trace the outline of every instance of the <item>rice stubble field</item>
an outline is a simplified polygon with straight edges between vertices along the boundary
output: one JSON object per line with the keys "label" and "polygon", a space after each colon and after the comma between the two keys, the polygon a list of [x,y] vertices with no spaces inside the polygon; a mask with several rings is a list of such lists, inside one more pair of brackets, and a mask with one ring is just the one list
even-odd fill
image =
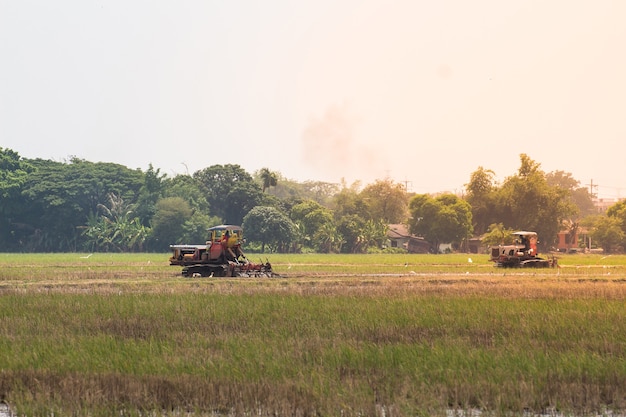
{"label": "rice stubble field", "polygon": [[494,268],[484,255],[297,255],[275,254],[268,256],[280,278],[182,278],[178,268],[168,266],[166,254],[0,254],[0,399],[21,415],[265,415],[298,416],[321,415],[374,415],[397,416],[445,415],[447,410],[480,410],[491,415],[526,415],[550,410],[573,416],[623,412],[626,407],[626,256],[574,255],[561,256],[559,269],[515,270]]}

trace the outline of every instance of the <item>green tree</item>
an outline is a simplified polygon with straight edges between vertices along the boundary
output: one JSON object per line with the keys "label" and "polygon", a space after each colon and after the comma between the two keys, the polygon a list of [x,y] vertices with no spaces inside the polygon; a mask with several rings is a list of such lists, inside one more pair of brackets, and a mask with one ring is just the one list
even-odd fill
{"label": "green tree", "polygon": [[239,224],[245,214],[262,200],[262,188],[256,183],[251,175],[238,165],[232,164],[214,165],[194,173],[193,178],[197,181],[211,208],[212,214],[217,216],[227,223]]}
{"label": "green tree", "polygon": [[337,231],[342,243],[341,248],[341,253],[363,253],[366,248],[364,242],[365,238],[363,232],[366,221],[361,217],[355,214],[348,214],[340,218],[337,225]]}
{"label": "green tree", "polygon": [[411,216],[408,223],[410,232],[423,237],[431,243],[431,247],[434,252],[438,252],[439,244],[446,243],[461,244],[472,232],[472,215],[470,205],[465,201],[452,194],[446,194],[433,198],[425,194],[413,196],[409,203],[409,209]]}
{"label": "green tree", "polygon": [[[333,197],[339,190],[338,184],[320,181],[307,181],[298,184],[302,198],[311,199],[325,206],[328,206]],[[285,183],[284,179],[281,183]]]}
{"label": "green tree", "polygon": [[556,241],[558,233],[561,229],[564,221],[569,219],[577,211],[568,198],[568,192],[559,186],[550,186],[547,182],[544,172],[540,169],[540,165],[524,154],[520,154],[521,164],[517,175],[507,178],[498,192],[496,202],[499,213],[499,218],[494,223],[502,222],[505,226],[513,229],[534,231],[538,233],[541,246],[545,249],[551,247]]}
{"label": "green tree", "polygon": [[155,169],[150,163],[148,169],[144,174],[143,179],[143,183],[140,187],[136,205],[135,213],[141,220],[142,224],[148,226],[152,217],[156,210],[156,202],[163,197],[163,191],[166,175],[160,173],[160,169]]}
{"label": "green tree", "polygon": [[3,203],[0,207],[0,213],[4,213],[9,205],[5,204],[20,193],[29,173],[33,173],[34,167],[28,161],[24,159],[16,152],[12,150],[0,148],[0,193]]}
{"label": "green tree", "polygon": [[334,227],[333,224],[334,223],[332,211],[313,200],[306,200],[293,206],[290,212],[290,217],[292,221],[300,226],[301,230],[301,240],[300,244],[307,246],[316,245],[314,237],[322,227],[328,224]]}
{"label": "green tree", "polygon": [[614,204],[608,208],[606,212],[606,216],[615,218],[619,220],[619,225],[622,230],[626,231],[626,201],[621,201]]}
{"label": "green tree", "polygon": [[156,211],[152,221],[152,227],[151,244],[154,249],[166,250],[170,244],[198,243],[202,243],[206,240],[205,236],[202,241],[196,242],[183,242],[182,238],[186,232],[185,225],[192,217],[193,212],[187,201],[180,197],[168,197],[158,201],[156,205]]}
{"label": "green tree", "polygon": [[17,250],[19,247],[17,243],[20,239],[24,238],[23,219],[24,209],[26,205],[23,197],[21,194],[28,177],[35,169],[29,162],[21,157],[18,153],[11,150],[0,148],[0,251],[4,251]]}
{"label": "green tree", "polygon": [[[170,235],[170,237],[157,237],[155,234],[150,240],[150,250],[163,250],[166,245],[172,242],[196,243],[203,244],[207,239],[207,228],[218,225],[223,222],[220,217],[212,215],[205,193],[200,188],[200,184],[192,177],[188,175],[177,175],[172,178],[164,178],[162,182],[162,193],[164,201],[186,201],[181,206],[179,215],[183,216],[183,221],[182,226],[178,220],[174,218],[173,231],[164,233]],[[157,223],[165,222],[165,218],[156,218]],[[186,211],[188,207],[191,211]],[[166,239],[165,244],[162,239]],[[186,216],[191,213],[187,218]]]}
{"label": "green tree", "polygon": [[[287,200],[298,201],[308,199],[313,200],[327,207],[333,196],[337,193],[339,189],[337,184],[318,181],[311,181],[299,182],[292,180],[286,178],[277,172],[272,172],[276,177],[276,184],[273,186],[272,195],[283,201]],[[255,176],[258,182],[263,183],[257,172]]]}
{"label": "green tree", "polygon": [[[606,216],[610,218],[615,219],[619,225],[621,230],[626,234],[626,201],[621,201],[614,204],[608,208],[606,212]],[[620,245],[624,248],[626,248],[626,240],[619,242]]]}
{"label": "green tree", "polygon": [[343,187],[333,198],[331,204],[335,217],[337,221],[346,216],[357,216],[363,219],[369,219],[370,217],[367,204],[358,189],[360,183],[356,183],[349,187]]}
{"label": "green tree", "polygon": [[263,195],[258,185],[253,182],[238,182],[233,185],[227,194],[223,205],[225,212],[222,217],[223,221],[228,224],[234,224],[241,225],[246,214],[256,206],[261,204],[263,200]]}
{"label": "green tree", "polygon": [[379,221],[379,220],[387,224],[394,223],[401,223],[406,220],[408,211],[408,196],[403,185],[387,179],[388,180],[379,180],[372,184],[368,185],[361,191],[359,196],[365,204],[367,208],[368,219]]}
{"label": "green tree", "polygon": [[143,181],[143,173],[139,170],[131,170],[119,164],[105,163],[95,163],[73,158],[68,163],[40,160],[30,161],[35,169],[28,177],[22,193],[26,201],[21,216],[21,223],[26,224],[33,231],[24,244],[24,249],[35,251],[74,251],[82,247],[86,238],[81,232],[90,213],[98,213],[99,206],[109,204],[109,195],[113,193],[128,204],[135,204]]}
{"label": "green tree", "polygon": [[591,237],[596,243],[598,245],[603,248],[606,253],[611,253],[619,250],[623,250],[623,243],[626,237],[626,234],[622,227],[622,220],[615,216],[602,216],[597,220],[591,233]]}
{"label": "green tree", "polygon": [[207,232],[210,227],[216,226],[221,223],[220,219],[214,216],[210,216],[204,213],[194,211],[190,218],[186,220],[182,226],[182,234],[179,240],[182,242],[190,243],[203,244],[208,238]]}
{"label": "green tree", "polygon": [[247,239],[253,242],[257,242],[261,244],[261,251],[265,253],[266,245],[271,252],[277,252],[286,251],[295,237],[296,231],[296,227],[289,217],[275,208],[271,207],[257,206],[252,209],[245,217],[242,225]]}
{"label": "green tree", "polygon": [[206,192],[201,190],[201,184],[189,175],[178,175],[172,178],[165,178],[163,181],[163,197],[178,197],[186,200],[190,208],[195,212],[200,212],[210,216],[210,206],[206,196]]}
{"label": "green tree", "polygon": [[578,216],[582,218],[589,216],[593,216],[597,211],[591,194],[586,187],[579,187],[570,191],[570,201],[577,207],[578,211]]}
{"label": "green tree", "polygon": [[579,218],[595,214],[595,206],[593,202],[592,196],[588,189],[580,186],[580,181],[576,180],[571,173],[557,170],[546,174],[546,180],[548,185],[552,187],[557,187],[566,191],[567,197],[576,210],[573,211],[573,215]]}
{"label": "green tree", "polygon": [[501,224],[508,229],[534,231],[538,233],[543,250],[551,247],[556,241],[559,232],[565,224],[577,223],[576,216],[580,213],[588,213],[589,201],[584,195],[584,190],[577,187],[578,183],[570,174],[559,171],[549,174],[545,174],[538,163],[525,154],[520,154],[520,166],[516,174],[506,178],[500,186],[494,182],[494,173],[481,167],[471,175],[470,182],[466,185],[467,199],[471,206],[476,234],[486,233],[490,224]]}
{"label": "green tree", "polygon": [[495,210],[495,202],[496,196],[495,174],[492,170],[488,170],[480,166],[476,171],[471,174],[469,183],[466,186],[467,195],[466,199],[472,208],[472,213],[474,232],[480,236],[487,231],[489,226],[497,217],[497,213]]}

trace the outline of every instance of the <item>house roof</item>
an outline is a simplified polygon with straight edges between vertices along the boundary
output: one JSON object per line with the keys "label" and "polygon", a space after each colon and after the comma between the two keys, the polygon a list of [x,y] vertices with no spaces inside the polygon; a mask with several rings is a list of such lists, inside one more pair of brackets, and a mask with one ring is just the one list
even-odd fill
{"label": "house roof", "polygon": [[407,239],[411,237],[411,236],[406,225],[402,224],[390,224],[388,225],[388,229],[387,236],[390,238],[394,238],[396,239],[401,238],[405,238]]}

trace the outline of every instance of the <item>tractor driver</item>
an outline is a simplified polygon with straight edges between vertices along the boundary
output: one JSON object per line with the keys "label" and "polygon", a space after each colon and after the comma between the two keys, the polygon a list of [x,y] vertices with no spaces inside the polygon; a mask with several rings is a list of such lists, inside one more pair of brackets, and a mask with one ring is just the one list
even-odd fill
{"label": "tractor driver", "polygon": [[527,251],[530,247],[529,243],[528,238],[522,235],[520,238],[521,244],[525,245],[524,246],[524,251]]}
{"label": "tractor driver", "polygon": [[236,261],[238,261],[240,257],[244,259],[247,259],[241,248],[240,241],[240,237],[237,231],[234,231],[232,235],[230,237],[228,241],[228,246],[233,253],[234,253],[234,257]]}
{"label": "tractor driver", "polygon": [[226,231],[222,237],[221,242],[225,252],[229,255],[228,258],[235,261],[237,260],[237,256],[235,254],[232,249],[237,240],[236,235],[231,238],[230,233],[230,231],[226,230]]}

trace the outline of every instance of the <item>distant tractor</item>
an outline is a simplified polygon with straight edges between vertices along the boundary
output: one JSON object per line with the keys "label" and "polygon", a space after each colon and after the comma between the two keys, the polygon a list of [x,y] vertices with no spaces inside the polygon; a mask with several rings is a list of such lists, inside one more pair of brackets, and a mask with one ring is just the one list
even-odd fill
{"label": "distant tractor", "polygon": [[208,229],[210,239],[204,244],[178,245],[170,245],[171,252],[170,265],[183,267],[182,275],[188,277],[229,277],[262,276],[270,277],[277,276],[273,271],[270,263],[253,263],[248,260],[240,247],[244,243],[243,230],[240,226],[226,225],[220,225]]}
{"label": "distant tractor", "polygon": [[542,268],[557,267],[557,258],[545,259],[538,256],[537,243],[537,232],[518,231],[513,233],[515,237],[515,241],[513,245],[506,245],[492,246],[490,249],[490,261],[494,262],[496,267],[521,268]]}

